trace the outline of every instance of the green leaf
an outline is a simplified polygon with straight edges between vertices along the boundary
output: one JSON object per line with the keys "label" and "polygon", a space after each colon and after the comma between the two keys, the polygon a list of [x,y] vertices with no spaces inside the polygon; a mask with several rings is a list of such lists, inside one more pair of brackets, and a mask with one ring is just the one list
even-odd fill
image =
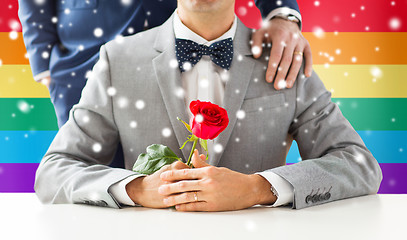
{"label": "green leaf", "polygon": [[205,139],[199,139],[200,144],[202,148],[206,151],[206,160],[208,160],[209,156],[209,154],[207,146],[207,140]]}
{"label": "green leaf", "polygon": [[185,146],[187,142],[193,142],[199,138],[197,137],[196,136],[192,134],[193,135],[189,135],[187,139],[180,148],[182,150]]}
{"label": "green leaf", "polygon": [[139,154],[138,158],[133,167],[133,171],[144,174],[152,174],[160,169],[164,166],[172,163],[180,159],[169,147],[159,144],[154,144],[149,146],[146,148],[147,153]]}
{"label": "green leaf", "polygon": [[207,152],[208,152],[207,145],[207,140],[205,139],[199,139],[200,144],[203,149]]}
{"label": "green leaf", "polygon": [[190,125],[185,122],[178,117],[176,118],[183,123],[187,129],[188,131],[192,133]]}

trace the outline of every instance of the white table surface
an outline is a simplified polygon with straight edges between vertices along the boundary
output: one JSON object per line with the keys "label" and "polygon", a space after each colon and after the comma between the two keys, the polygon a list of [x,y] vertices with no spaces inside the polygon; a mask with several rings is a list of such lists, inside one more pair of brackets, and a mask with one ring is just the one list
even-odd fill
{"label": "white table surface", "polygon": [[190,240],[205,239],[276,239],[280,240],[289,239],[339,239],[344,240],[348,239],[381,240],[407,239],[407,195],[372,195],[343,200],[299,210],[283,207],[276,208],[256,207],[240,211],[207,213],[202,212],[188,213],[178,212],[171,209],[151,209],[139,207],[122,209],[115,209],[83,205],[68,204],[42,205],[33,193],[0,193],[0,239],[8,240],[17,239],[26,240],[37,239],[41,240],[82,239],[100,240],[105,239],[115,240],[146,239],[186,239]]}

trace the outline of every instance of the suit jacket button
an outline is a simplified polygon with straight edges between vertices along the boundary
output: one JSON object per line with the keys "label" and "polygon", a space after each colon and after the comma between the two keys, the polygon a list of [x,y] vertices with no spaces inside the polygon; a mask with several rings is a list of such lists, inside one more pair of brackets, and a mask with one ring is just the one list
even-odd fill
{"label": "suit jacket button", "polygon": [[312,202],[315,203],[319,201],[319,197],[317,196],[320,196],[316,194],[312,196]]}
{"label": "suit jacket button", "polygon": [[326,200],[330,199],[331,195],[328,191],[327,193],[324,194],[324,200]]}
{"label": "suit jacket button", "polygon": [[305,201],[307,204],[310,203],[312,198],[311,195],[309,195],[307,196],[306,197]]}
{"label": "suit jacket button", "polygon": [[108,206],[107,202],[103,200],[102,200],[100,201],[99,202],[99,206],[105,207]]}

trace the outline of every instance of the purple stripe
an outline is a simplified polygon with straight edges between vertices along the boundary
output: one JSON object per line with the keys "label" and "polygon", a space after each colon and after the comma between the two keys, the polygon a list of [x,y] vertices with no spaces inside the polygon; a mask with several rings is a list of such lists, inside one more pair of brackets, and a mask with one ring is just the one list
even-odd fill
{"label": "purple stripe", "polygon": [[380,188],[378,193],[383,194],[407,194],[407,163],[386,163],[388,164],[382,163],[384,164],[380,164],[382,170],[383,178]]}
{"label": "purple stripe", "polygon": [[[35,173],[37,168],[39,164],[35,163],[4,163],[0,165],[0,192],[34,192],[34,185]],[[383,174],[383,179],[378,193],[385,194],[407,194],[407,163],[384,163],[380,164]]]}
{"label": "purple stripe", "polygon": [[0,192],[34,192],[34,187],[35,173],[38,167],[39,163],[4,163],[0,165]]}

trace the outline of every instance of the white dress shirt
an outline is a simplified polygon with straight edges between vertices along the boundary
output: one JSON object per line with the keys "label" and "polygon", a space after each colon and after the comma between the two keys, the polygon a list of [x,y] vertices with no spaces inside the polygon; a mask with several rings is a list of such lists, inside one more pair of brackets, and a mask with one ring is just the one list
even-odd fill
{"label": "white dress shirt", "polygon": [[[209,56],[204,55],[198,63],[193,68],[188,71],[181,73],[182,84],[185,92],[185,106],[192,117],[192,115],[189,110],[189,103],[194,100],[209,101],[223,107],[224,88],[228,79],[228,71],[223,69],[212,62]],[[236,31],[237,23],[237,18],[236,16],[230,29],[220,37],[212,41],[208,41],[192,31],[184,25],[175,10],[173,25],[176,38],[190,40],[208,46],[215,42],[229,38],[233,39]],[[271,190],[277,197],[277,201],[272,206],[279,206],[293,202],[293,186],[281,177],[274,173],[270,172],[259,172],[258,174],[264,177],[272,186]],[[140,176],[131,176],[111,186],[110,191],[119,203],[135,207],[134,203],[127,194],[125,187],[127,183]],[[213,155],[213,141],[209,140],[208,145],[209,157]]]}

